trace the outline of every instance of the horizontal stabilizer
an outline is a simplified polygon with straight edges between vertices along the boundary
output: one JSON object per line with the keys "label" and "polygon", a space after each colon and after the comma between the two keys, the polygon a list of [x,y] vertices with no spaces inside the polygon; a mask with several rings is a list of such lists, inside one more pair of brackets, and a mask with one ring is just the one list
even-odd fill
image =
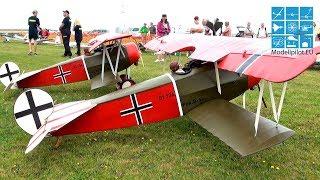
{"label": "horizontal stabilizer", "polygon": [[27,153],[31,151],[45,138],[47,134],[53,131],[55,131],[61,128],[75,119],[88,111],[94,107],[95,107],[95,104],[92,104],[91,101],[77,101],[79,102],[74,102],[62,104],[60,104],[54,107],[54,112],[50,115],[46,121],[46,123],[40,127],[30,140],[26,150],[25,153]]}
{"label": "horizontal stabilizer", "polygon": [[275,122],[260,116],[258,135],[254,136],[255,133],[254,128],[255,114],[244,109],[234,104],[224,100],[212,100],[196,108],[189,112],[189,116],[192,120],[196,122],[201,126],[224,142],[236,151],[242,156],[246,156],[278,144],[282,142],[293,135],[295,132],[281,125],[277,125]]}

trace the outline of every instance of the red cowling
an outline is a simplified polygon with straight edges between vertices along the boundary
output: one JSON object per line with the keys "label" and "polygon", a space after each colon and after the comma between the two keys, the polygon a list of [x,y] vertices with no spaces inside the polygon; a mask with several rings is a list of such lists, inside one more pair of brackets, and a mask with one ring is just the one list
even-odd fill
{"label": "red cowling", "polygon": [[128,55],[128,59],[131,65],[132,64],[137,64],[140,58],[140,52],[136,44],[134,43],[129,43],[122,45],[124,46],[126,50]]}

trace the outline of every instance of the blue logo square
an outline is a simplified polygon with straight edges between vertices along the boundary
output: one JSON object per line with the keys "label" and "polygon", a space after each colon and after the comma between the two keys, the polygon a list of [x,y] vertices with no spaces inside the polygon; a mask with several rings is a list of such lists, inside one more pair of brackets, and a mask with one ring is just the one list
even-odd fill
{"label": "blue logo square", "polygon": [[284,20],[285,18],[284,14],[285,12],[284,7],[272,7],[272,20]]}
{"label": "blue logo square", "polygon": [[272,34],[271,38],[272,44],[272,48],[313,48],[313,29],[314,31],[313,22],[313,7],[272,7],[272,15],[271,13],[272,18],[271,22],[272,28]]}
{"label": "blue logo square", "polygon": [[297,35],[299,32],[299,22],[297,21],[286,21],[286,34],[293,34]]}
{"label": "blue logo square", "polygon": [[311,21],[300,21],[300,33],[303,34],[313,34],[313,22]]}
{"label": "blue logo square", "polygon": [[300,7],[300,20],[313,20],[313,7]]}
{"label": "blue logo square", "polygon": [[279,36],[275,35],[273,36],[272,37],[272,48],[285,48],[285,37],[283,36]]}
{"label": "blue logo square", "polygon": [[299,20],[299,8],[297,7],[286,7],[286,20]]}
{"label": "blue logo square", "polygon": [[299,48],[299,39],[298,35],[290,35],[286,37],[286,48]]}
{"label": "blue logo square", "polygon": [[284,34],[284,21],[273,21],[272,24],[272,34]]}
{"label": "blue logo square", "polygon": [[300,35],[300,48],[312,48],[313,46],[313,36],[311,35]]}

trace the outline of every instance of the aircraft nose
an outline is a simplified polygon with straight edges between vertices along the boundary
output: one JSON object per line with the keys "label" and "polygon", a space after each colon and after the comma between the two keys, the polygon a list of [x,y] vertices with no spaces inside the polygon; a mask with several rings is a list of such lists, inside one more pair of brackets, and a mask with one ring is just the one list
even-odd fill
{"label": "aircraft nose", "polygon": [[124,46],[126,50],[128,55],[128,59],[131,65],[132,64],[137,64],[139,60],[141,55],[139,50],[136,44],[131,42],[131,43],[124,44]]}

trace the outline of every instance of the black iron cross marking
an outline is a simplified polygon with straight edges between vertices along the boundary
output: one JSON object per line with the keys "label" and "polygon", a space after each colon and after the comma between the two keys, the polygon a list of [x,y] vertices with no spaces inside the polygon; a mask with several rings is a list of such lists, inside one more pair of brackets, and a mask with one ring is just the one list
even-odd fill
{"label": "black iron cross marking", "polygon": [[54,75],[53,74],[54,79],[59,78],[61,78],[63,84],[67,83],[66,78],[66,76],[71,75],[71,71],[68,71],[64,72],[62,68],[62,66],[58,66],[59,73]]}
{"label": "black iron cross marking", "polygon": [[137,100],[136,94],[131,94],[130,96],[131,102],[133,107],[132,108],[126,109],[122,111],[120,111],[121,117],[124,116],[126,116],[130,114],[134,114],[136,118],[137,124],[139,125],[143,124],[143,119],[141,113],[141,111],[149,109],[153,107],[151,102],[140,105],[139,104]]}
{"label": "black iron cross marking", "polygon": [[7,73],[3,74],[0,75],[0,78],[8,77],[11,82],[12,80],[12,75],[19,73],[19,71],[18,70],[14,71],[11,72],[9,68],[9,65],[7,64],[5,64],[6,69]]}
{"label": "black iron cross marking", "polygon": [[32,115],[36,126],[38,130],[41,126],[41,123],[38,112],[48,109],[53,107],[53,103],[52,102],[48,103],[38,106],[36,106],[32,95],[31,91],[27,91],[26,93],[27,99],[30,107],[31,108],[17,113],[15,113],[15,118],[17,119],[28,115]]}

